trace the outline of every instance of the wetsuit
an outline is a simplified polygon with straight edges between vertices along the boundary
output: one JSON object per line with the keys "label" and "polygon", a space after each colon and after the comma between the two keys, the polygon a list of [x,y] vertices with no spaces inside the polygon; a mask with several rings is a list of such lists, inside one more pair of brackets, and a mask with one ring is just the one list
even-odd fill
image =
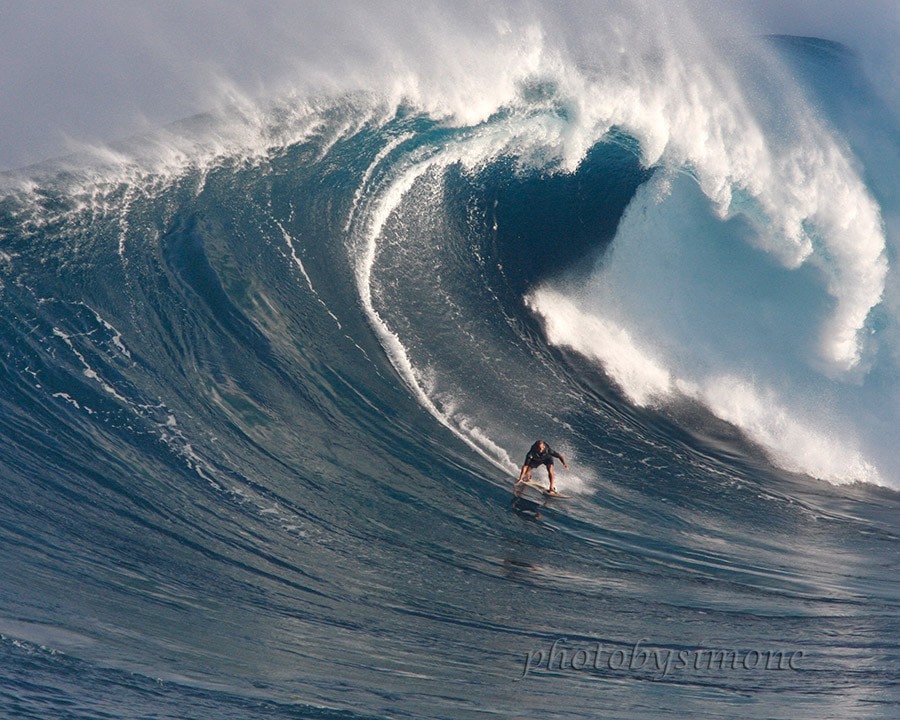
{"label": "wetsuit", "polygon": [[543,465],[549,467],[553,465],[553,458],[563,459],[561,455],[553,450],[544,442],[544,451],[540,452],[536,441],[527,453],[524,464],[533,469]]}

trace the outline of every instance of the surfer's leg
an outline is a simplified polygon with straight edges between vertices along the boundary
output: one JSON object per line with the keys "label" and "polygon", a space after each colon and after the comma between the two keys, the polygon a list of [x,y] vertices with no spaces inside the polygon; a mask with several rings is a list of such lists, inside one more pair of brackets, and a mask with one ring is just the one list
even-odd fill
{"label": "surfer's leg", "polygon": [[547,463],[546,467],[548,472],[550,485],[550,492],[555,492],[554,481],[554,472],[552,463]]}

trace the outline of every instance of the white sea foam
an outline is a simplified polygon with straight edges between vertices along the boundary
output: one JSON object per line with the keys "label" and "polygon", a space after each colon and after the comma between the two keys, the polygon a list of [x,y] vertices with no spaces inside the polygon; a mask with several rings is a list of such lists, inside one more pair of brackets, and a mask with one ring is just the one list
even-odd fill
{"label": "white sea foam", "polygon": [[542,317],[548,340],[553,344],[570,348],[588,357],[601,362],[631,400],[638,405],[649,405],[656,399],[662,400],[670,398],[674,389],[673,380],[668,370],[632,337],[628,330],[606,319],[589,315],[580,310],[574,301],[562,294],[548,288],[540,288],[526,298],[526,305]]}
{"label": "white sea foam", "polygon": [[801,418],[785,406],[772,389],[757,387],[752,380],[729,376],[706,378],[700,387],[691,387],[688,392],[705,403],[715,415],[740,428],[753,440],[761,445],[781,467],[792,471],[805,473],[837,484],[854,481],[886,484],[877,468],[863,457],[856,443],[846,430],[820,414],[815,418]]}
{"label": "white sea foam", "polygon": [[753,441],[763,448],[776,464],[790,471],[805,473],[835,483],[855,481],[886,484],[877,468],[864,458],[851,433],[827,417],[805,418],[788,409],[773,389],[759,386],[751,379],[725,375],[682,377],[673,374],[662,361],[652,356],[652,349],[643,347],[613,321],[584,312],[571,298],[545,287],[532,292],[527,299],[528,306],[543,320],[548,340],[555,345],[570,348],[600,363],[633,403],[640,406],[656,405],[661,406],[683,397],[699,400],[717,417],[738,427]]}

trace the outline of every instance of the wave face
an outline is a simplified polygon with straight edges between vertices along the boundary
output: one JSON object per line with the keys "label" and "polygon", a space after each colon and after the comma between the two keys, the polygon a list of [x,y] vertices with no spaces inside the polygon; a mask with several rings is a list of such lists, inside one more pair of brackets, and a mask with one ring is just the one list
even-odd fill
{"label": "wave face", "polygon": [[[0,209],[2,561],[0,600],[3,706],[15,717],[481,717],[486,714],[594,718],[601,703],[627,718],[679,713],[752,717],[890,717],[898,656],[896,558],[900,352],[896,263],[896,120],[864,84],[850,56],[832,44],[789,37],[723,52],[704,44],[693,25],[658,27],[658,45],[632,48],[615,14],[604,19],[600,48],[580,48],[546,26],[520,36],[503,29],[476,71],[461,59],[441,81],[401,76],[392,91],[301,96],[194,119],[149,138],[6,176]],[[509,495],[517,463],[538,434],[565,454],[572,467],[557,480],[571,500],[549,505]],[[793,654],[799,668],[683,666],[666,672],[636,661],[636,645],[694,660],[701,649]]]}

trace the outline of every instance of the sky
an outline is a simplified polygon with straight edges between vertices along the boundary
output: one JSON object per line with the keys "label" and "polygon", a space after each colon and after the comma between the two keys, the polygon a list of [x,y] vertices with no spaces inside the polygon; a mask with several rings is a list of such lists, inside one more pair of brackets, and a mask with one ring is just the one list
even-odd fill
{"label": "sky", "polygon": [[[130,136],[200,113],[215,105],[224,84],[230,84],[253,96],[260,96],[294,76],[344,72],[353,61],[362,62],[413,32],[425,38],[436,17],[452,16],[456,29],[476,28],[487,10],[501,3],[469,1],[411,5],[397,1],[366,4],[340,1],[258,0],[253,3],[217,0],[0,0],[0,171],[17,168],[70,152],[84,143],[103,143]],[[749,16],[753,32],[817,36],[841,42],[856,50],[871,80],[889,103],[900,104],[897,40],[900,35],[900,0],[742,0],[688,0],[688,5],[710,13],[720,12],[724,3]],[[501,5],[521,10],[541,3],[508,3]],[[595,6],[602,13],[603,3],[581,2],[579,8]],[[555,5],[557,13],[565,14],[565,5]],[[669,4],[658,0],[659,9]]]}

